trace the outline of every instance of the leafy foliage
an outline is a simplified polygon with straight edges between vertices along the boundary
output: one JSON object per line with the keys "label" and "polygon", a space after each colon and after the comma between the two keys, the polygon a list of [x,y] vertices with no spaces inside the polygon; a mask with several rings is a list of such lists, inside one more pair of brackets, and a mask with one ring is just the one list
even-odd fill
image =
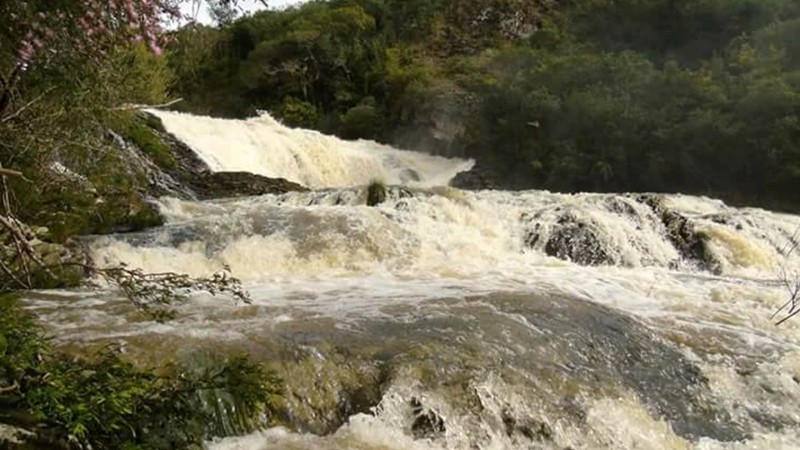
{"label": "leafy foliage", "polygon": [[122,266],[98,269],[92,267],[92,270],[108,281],[119,287],[136,308],[160,322],[174,318],[176,314],[173,307],[187,301],[191,292],[203,291],[215,296],[223,294],[243,303],[250,303],[249,294],[243,289],[239,280],[231,276],[228,268],[207,278],[194,278],[184,274],[172,273],[146,273],[139,269],[132,269]]}
{"label": "leafy foliage", "polygon": [[245,433],[264,425],[263,416],[271,407],[271,396],[278,393],[278,380],[260,365],[240,356],[222,360],[213,360],[199,367],[173,367],[159,372],[144,371],[121,359],[119,352],[109,347],[93,359],[74,359],[52,352],[42,331],[31,317],[19,310],[10,299],[5,299],[0,313],[0,404],[4,410],[15,410],[22,424],[39,423],[38,432],[49,434],[62,444],[97,449],[153,449],[202,448],[202,442],[209,437]]}

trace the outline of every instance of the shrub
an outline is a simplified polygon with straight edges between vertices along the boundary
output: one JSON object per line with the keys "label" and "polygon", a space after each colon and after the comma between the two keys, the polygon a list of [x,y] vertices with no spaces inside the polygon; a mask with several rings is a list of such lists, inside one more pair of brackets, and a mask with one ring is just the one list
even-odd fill
{"label": "shrub", "polygon": [[70,358],[52,351],[42,330],[31,317],[19,310],[10,296],[0,300],[0,407],[17,412],[6,416],[27,418],[14,425],[30,427],[32,419],[38,425],[34,428],[38,434],[54,436],[56,441],[96,449],[153,449],[202,448],[203,441],[211,437],[245,433],[264,425],[264,415],[271,410],[270,397],[278,392],[278,380],[259,365],[242,356],[225,359],[210,359],[198,368],[175,366],[161,374],[140,369],[122,359],[119,352],[109,347],[92,359]]}

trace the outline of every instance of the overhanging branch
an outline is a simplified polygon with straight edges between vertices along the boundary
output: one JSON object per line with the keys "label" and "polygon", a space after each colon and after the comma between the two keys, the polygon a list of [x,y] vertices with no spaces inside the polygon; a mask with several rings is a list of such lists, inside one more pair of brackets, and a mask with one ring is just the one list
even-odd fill
{"label": "overhanging branch", "polygon": [[165,108],[173,105],[183,101],[183,98],[179,98],[165,103],[156,105],[138,104],[126,104],[110,109],[113,111],[138,110],[145,109],[156,109]]}

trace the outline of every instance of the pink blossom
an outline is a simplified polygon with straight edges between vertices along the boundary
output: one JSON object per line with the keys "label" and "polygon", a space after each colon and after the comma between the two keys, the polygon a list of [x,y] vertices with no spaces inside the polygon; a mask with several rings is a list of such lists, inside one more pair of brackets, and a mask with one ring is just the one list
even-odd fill
{"label": "pink blossom", "polygon": [[25,38],[20,42],[17,53],[19,60],[29,64],[43,50],[42,54],[57,55],[66,47],[79,53],[92,53],[96,55],[103,55],[114,46],[127,45],[146,41],[149,50],[156,55],[162,55],[163,32],[162,21],[166,18],[178,18],[182,16],[174,0],[86,0],[80,3],[83,7],[81,11],[55,9],[48,12],[39,11],[34,15],[34,19],[28,22],[23,21],[20,15],[12,12],[9,16],[9,31],[24,34]]}
{"label": "pink blossom", "polygon": [[152,42],[149,42],[149,47],[153,53],[157,56],[161,56],[162,52],[163,52],[159,45],[154,41],[150,41]]}

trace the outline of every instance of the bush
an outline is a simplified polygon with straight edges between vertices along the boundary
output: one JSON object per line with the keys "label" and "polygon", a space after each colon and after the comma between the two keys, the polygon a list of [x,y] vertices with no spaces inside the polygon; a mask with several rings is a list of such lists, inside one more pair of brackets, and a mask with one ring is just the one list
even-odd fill
{"label": "bush", "polygon": [[92,359],[70,358],[52,351],[41,329],[31,317],[19,310],[14,299],[7,296],[0,299],[0,408],[17,412],[4,416],[22,418],[14,425],[35,429],[39,439],[46,435],[62,444],[69,443],[92,449],[153,449],[202,448],[203,441],[211,437],[245,433],[264,425],[263,418],[271,409],[270,397],[278,392],[278,381],[260,365],[242,356],[221,360],[211,359],[199,368],[173,367],[164,374],[142,370],[121,359],[118,351],[108,348]]}
{"label": "bush", "polygon": [[293,97],[286,97],[277,112],[277,116],[282,120],[285,125],[293,127],[299,127],[312,128],[318,125],[319,120],[319,116],[315,106],[307,102],[299,100]]}

